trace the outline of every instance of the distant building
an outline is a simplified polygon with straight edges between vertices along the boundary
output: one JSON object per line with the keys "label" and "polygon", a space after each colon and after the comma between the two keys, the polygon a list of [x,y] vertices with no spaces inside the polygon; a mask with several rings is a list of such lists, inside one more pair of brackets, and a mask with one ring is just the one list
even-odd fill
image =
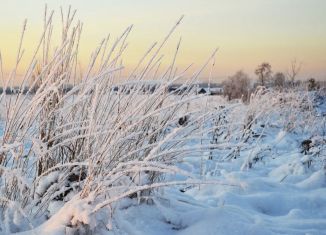
{"label": "distant building", "polygon": [[200,94],[206,94],[207,92],[205,88],[200,88],[197,93]]}
{"label": "distant building", "polygon": [[208,84],[209,83],[200,83],[200,84],[193,85],[195,84],[189,85],[192,87],[186,86],[181,85],[183,84],[173,84],[168,87],[168,92],[172,93],[173,92],[176,94],[182,94],[186,91],[189,90],[195,86],[197,87],[195,90],[196,94],[201,94],[218,95],[222,95],[223,93],[223,88],[221,84],[212,83],[209,87]]}

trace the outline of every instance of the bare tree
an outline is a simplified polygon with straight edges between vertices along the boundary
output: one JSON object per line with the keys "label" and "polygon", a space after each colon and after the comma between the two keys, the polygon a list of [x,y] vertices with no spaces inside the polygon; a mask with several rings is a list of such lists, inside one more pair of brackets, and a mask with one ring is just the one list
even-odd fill
{"label": "bare tree", "polygon": [[258,78],[260,85],[265,86],[270,77],[272,72],[270,63],[265,62],[260,65],[259,65],[255,71],[255,73],[258,77]]}
{"label": "bare tree", "polygon": [[299,63],[295,60],[294,59],[291,63],[291,65],[289,71],[287,72],[287,76],[290,81],[292,87],[293,85],[294,87],[295,81],[295,80],[301,69],[302,63]]}
{"label": "bare tree", "polygon": [[285,84],[286,77],[285,76],[282,72],[278,72],[273,76],[272,80],[273,78],[273,85],[278,88],[283,88]]}
{"label": "bare tree", "polygon": [[249,76],[241,70],[237,72],[234,75],[229,77],[228,80],[224,81],[223,84],[224,95],[228,97],[229,100],[233,99],[237,99],[241,98],[244,102],[245,101],[249,98],[250,82]]}

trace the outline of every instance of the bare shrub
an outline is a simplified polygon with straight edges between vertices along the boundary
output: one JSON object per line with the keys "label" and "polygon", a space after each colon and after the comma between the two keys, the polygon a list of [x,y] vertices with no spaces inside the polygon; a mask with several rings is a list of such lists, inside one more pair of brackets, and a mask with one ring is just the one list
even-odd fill
{"label": "bare shrub", "polygon": [[311,91],[319,89],[319,85],[314,78],[310,78],[307,82],[307,87],[309,91]]}
{"label": "bare shrub", "polygon": [[242,99],[243,101],[247,101],[249,97],[250,87],[250,81],[249,76],[242,71],[240,70],[234,75],[229,77],[228,80],[223,82],[223,86],[224,96],[226,96],[229,100],[236,99]]}
{"label": "bare shrub", "polygon": [[281,89],[285,86],[286,80],[285,75],[283,74],[284,73],[279,72],[275,73],[272,79],[273,81],[273,86],[279,89]]}

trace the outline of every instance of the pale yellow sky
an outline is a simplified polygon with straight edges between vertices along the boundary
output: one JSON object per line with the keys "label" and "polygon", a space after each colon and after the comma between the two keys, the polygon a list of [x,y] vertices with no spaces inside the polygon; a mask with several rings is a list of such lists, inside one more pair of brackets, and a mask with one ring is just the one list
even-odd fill
{"label": "pale yellow sky", "polygon": [[35,0],[31,1],[17,0],[1,0],[0,15],[0,48],[3,57],[5,69],[9,70],[15,58],[22,23],[24,19],[28,19],[26,39],[24,46],[27,61],[35,46],[41,32],[44,6],[46,2],[49,8],[56,10],[56,16],[59,17],[59,7],[71,4],[73,8],[77,9],[77,16],[84,24],[81,46],[80,59],[81,64],[86,64],[91,52],[109,32],[115,37],[129,25],[134,24],[133,30],[129,38],[129,47],[124,62],[128,68],[134,66],[152,42],[162,39],[180,16],[185,15],[183,22],[171,39],[170,43],[164,51],[166,55],[165,63],[169,64],[178,40],[182,35],[182,43],[177,63],[180,69],[193,62],[198,68],[216,47],[220,48],[216,58],[216,67],[214,71],[214,80],[219,81],[238,70],[242,69],[254,78],[254,70],[259,63],[266,61],[272,65],[273,71],[280,71],[285,72],[293,59],[302,62],[301,78],[313,77],[326,80],[326,0],[167,0],[163,1],[153,0],[95,0],[91,1],[81,0]]}

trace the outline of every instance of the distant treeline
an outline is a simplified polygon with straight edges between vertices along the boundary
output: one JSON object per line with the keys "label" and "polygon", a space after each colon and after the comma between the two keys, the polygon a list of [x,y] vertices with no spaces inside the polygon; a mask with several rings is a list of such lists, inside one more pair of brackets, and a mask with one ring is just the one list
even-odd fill
{"label": "distant treeline", "polygon": [[[15,87],[5,87],[7,88],[0,87],[0,94],[3,94],[5,91],[5,94],[9,95],[18,94],[35,94],[38,88],[36,87],[30,88],[26,86],[24,87],[13,86]],[[67,93],[69,91],[73,88],[73,85],[68,84],[63,87],[62,90],[63,93]]]}
{"label": "distant treeline", "polygon": [[228,77],[223,83],[223,92],[224,96],[230,100],[235,99],[241,99],[244,101],[248,101],[252,93],[254,93],[257,88],[268,88],[283,91],[301,88],[311,91],[322,89],[324,90],[326,87],[326,81],[319,81],[311,77],[304,81],[297,79],[299,73],[301,69],[301,64],[294,60],[291,64],[290,69],[286,73],[280,72],[273,73],[272,67],[268,62],[264,62],[258,65],[255,71],[255,75],[257,76],[255,80],[251,79],[248,74],[247,74],[241,70],[237,71],[234,75]]}
{"label": "distant treeline", "polygon": [[[192,84],[191,86],[182,84],[172,84],[167,87],[168,92],[177,94],[181,94],[191,89],[198,93],[198,94],[202,94],[219,95],[223,94],[223,89],[221,84],[215,83],[207,84],[209,83],[204,83]],[[134,89],[138,89],[143,93],[153,93],[159,86],[159,84],[151,83],[152,84],[147,83],[141,84],[135,85],[134,83],[127,83],[125,84],[116,85],[112,88],[115,93],[119,91],[123,93],[128,94]],[[7,88],[0,87],[0,94],[4,93],[8,95],[21,94],[35,94],[38,88],[36,87],[30,88],[26,86],[22,87],[15,86],[13,87],[5,87]],[[63,87],[61,91],[64,94],[73,89],[73,85],[69,84]],[[139,85],[142,87],[139,89]]]}
{"label": "distant treeline", "polygon": [[[251,83],[247,75],[240,71],[236,75],[232,76],[227,80],[222,83],[199,83],[190,85],[186,85],[179,83],[172,84],[167,87],[167,92],[177,94],[175,95],[180,95],[187,91],[192,90],[198,94],[220,95],[229,96],[229,99],[237,98],[246,97],[251,93],[252,89],[254,89],[261,84],[257,83]],[[159,84],[143,82],[136,85],[135,83],[129,83],[113,86],[113,91],[117,92],[119,91],[125,94],[129,94],[133,90],[138,88],[143,94],[147,93],[153,93],[159,86]],[[275,84],[270,82],[265,84],[265,87],[281,87],[285,88],[290,87],[307,86],[308,90],[321,89],[326,88],[326,81],[317,81],[312,78],[305,81],[297,80],[293,82],[287,81],[283,82],[282,86]],[[38,88],[36,87],[30,89],[28,86],[22,87],[15,86],[13,87],[5,87],[7,88],[0,87],[0,94],[4,93],[8,95],[21,94],[35,94]],[[62,88],[61,92],[64,94],[72,90],[73,86],[74,85],[68,84]],[[141,88],[140,90],[139,87],[140,84]],[[233,96],[230,95],[232,92]]]}

